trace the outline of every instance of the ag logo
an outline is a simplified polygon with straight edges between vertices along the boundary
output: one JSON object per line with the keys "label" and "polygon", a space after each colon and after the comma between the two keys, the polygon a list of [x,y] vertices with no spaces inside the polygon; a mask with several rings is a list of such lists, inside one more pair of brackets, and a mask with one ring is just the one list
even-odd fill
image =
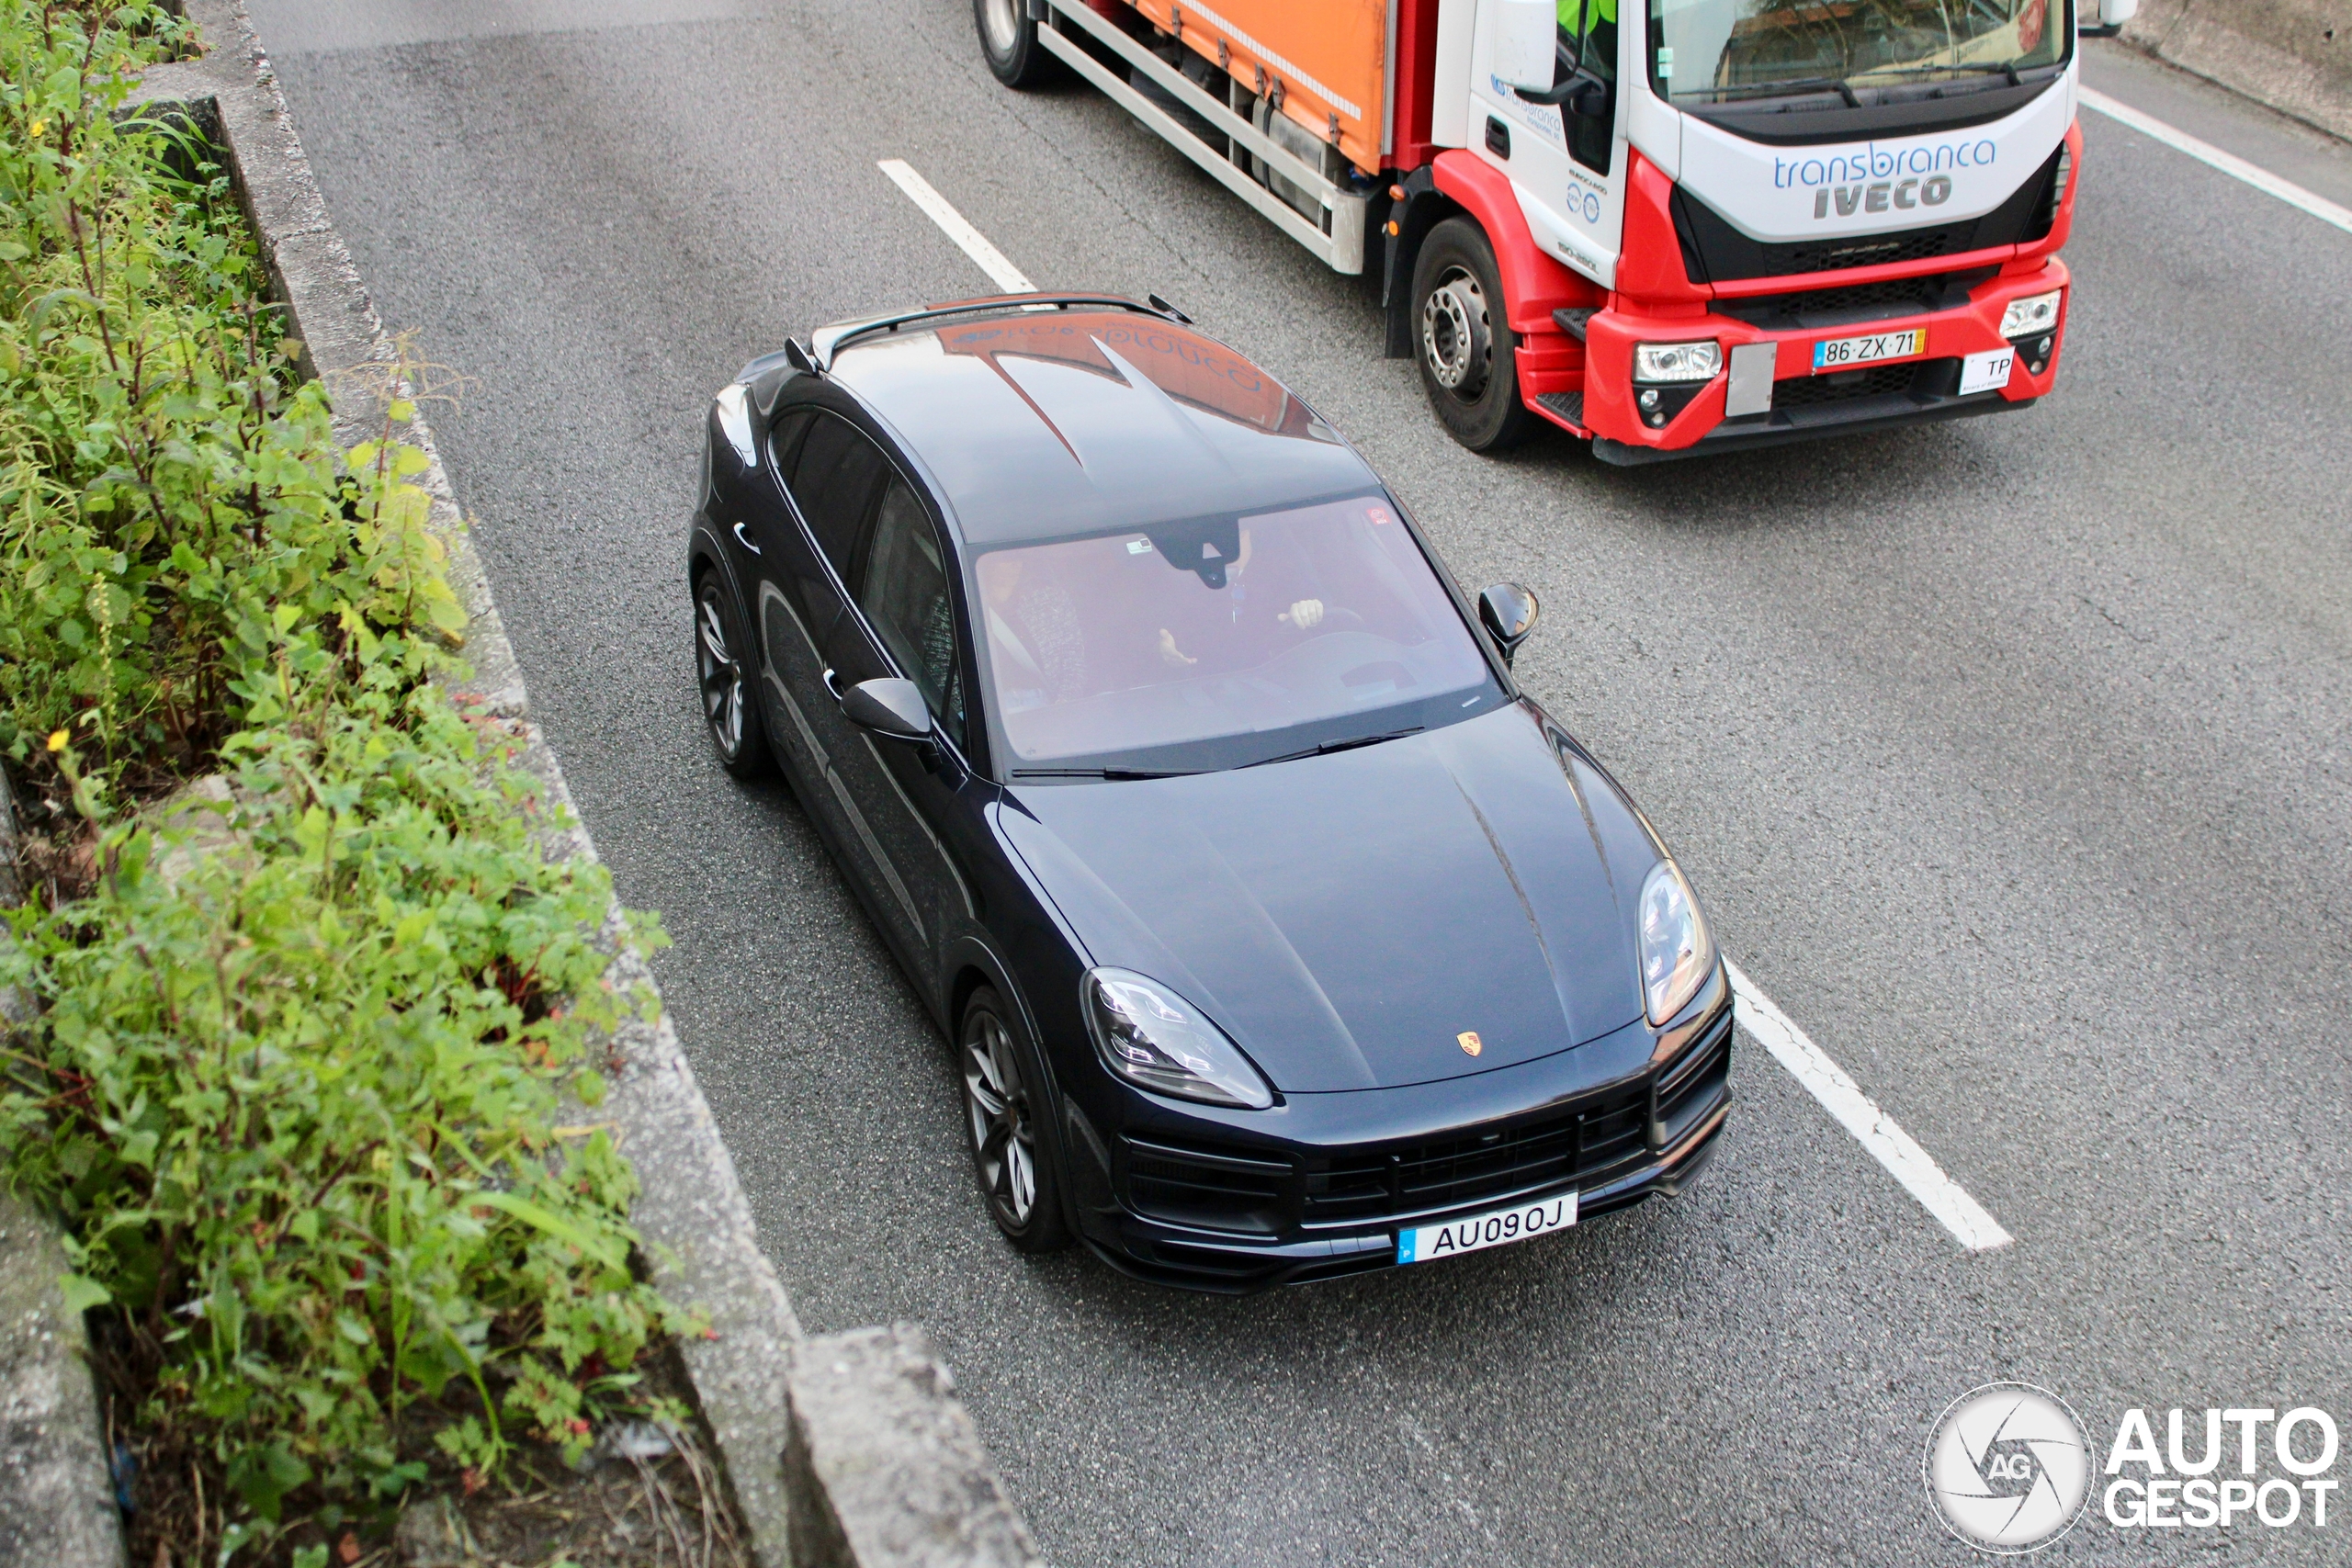
{"label": "ag logo", "polygon": [[1480,1035],[1476,1032],[1463,1032],[1457,1035],[1457,1043],[1464,1053],[1474,1057],[1479,1055],[1483,1048]]}
{"label": "ag logo", "polygon": [[2015,1382],[1984,1385],[1959,1398],[1945,1411],[1928,1438],[1924,1464],[1925,1485],[1939,1517],[1956,1536],[1983,1551],[2004,1555],[2033,1551],[2064,1535],[2077,1520],[2086,1501],[2090,1462],[2085,1431],[2069,1407],[2048,1391]]}

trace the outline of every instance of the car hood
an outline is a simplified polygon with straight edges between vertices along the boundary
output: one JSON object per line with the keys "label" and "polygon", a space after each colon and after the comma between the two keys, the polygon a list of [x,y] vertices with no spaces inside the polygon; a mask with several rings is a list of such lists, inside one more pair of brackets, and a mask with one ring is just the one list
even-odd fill
{"label": "car hood", "polygon": [[997,824],[1054,901],[1093,964],[1137,969],[1174,987],[1221,1026],[1285,1094],[1408,1086],[1509,1066],[1588,1043],[1641,1015],[1634,918],[1642,880],[1658,855],[1645,826],[1617,789],[1532,703],[1524,701],[1436,731],[1317,758],[1170,779],[1025,787],[1007,794]]}

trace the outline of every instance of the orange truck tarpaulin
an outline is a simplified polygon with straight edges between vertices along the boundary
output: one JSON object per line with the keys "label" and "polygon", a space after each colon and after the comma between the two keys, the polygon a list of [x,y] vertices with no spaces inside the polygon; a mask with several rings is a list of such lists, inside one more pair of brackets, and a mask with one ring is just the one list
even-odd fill
{"label": "orange truck tarpaulin", "polygon": [[1244,87],[1255,92],[1261,69],[1269,89],[1277,79],[1283,85],[1282,108],[1287,117],[1329,141],[1335,117],[1340,151],[1355,166],[1374,175],[1384,166],[1383,125],[1385,99],[1387,0],[1213,0],[1204,6],[1189,0],[1138,0],[1134,8],[1160,28],[1176,33],[1189,48],[1223,65]]}

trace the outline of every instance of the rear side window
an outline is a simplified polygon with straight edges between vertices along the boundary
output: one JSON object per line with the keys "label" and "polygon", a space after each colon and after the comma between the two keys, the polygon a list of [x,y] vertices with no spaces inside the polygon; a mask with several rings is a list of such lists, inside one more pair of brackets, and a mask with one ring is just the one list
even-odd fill
{"label": "rear side window", "polygon": [[821,412],[816,414],[792,468],[789,489],[819,547],[853,595],[858,592],[854,571],[860,528],[889,468],[883,453],[869,438],[838,417]]}
{"label": "rear side window", "polygon": [[941,545],[927,511],[906,480],[891,474],[878,512],[857,598],[868,619],[897,662],[922,689],[935,716],[959,746],[964,743],[965,708],[956,615]]}

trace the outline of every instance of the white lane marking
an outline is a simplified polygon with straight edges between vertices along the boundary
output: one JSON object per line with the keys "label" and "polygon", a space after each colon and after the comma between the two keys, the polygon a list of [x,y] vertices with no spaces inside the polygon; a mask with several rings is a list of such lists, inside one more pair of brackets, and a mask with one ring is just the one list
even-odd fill
{"label": "white lane marking", "polygon": [[2352,232],[2352,210],[2347,209],[2088,86],[2077,87],[2080,104],[2094,109],[2346,232]]}
{"label": "white lane marking", "polygon": [[899,159],[879,160],[877,166],[1006,293],[1037,292],[1036,288],[1027,277],[905,161]]}
{"label": "white lane marking", "polygon": [[2014,1238],[1957,1183],[1823,1051],[1764,995],[1741,969],[1724,960],[1738,1003],[1737,1020],[1959,1242],[1973,1252],[2007,1246]]}

